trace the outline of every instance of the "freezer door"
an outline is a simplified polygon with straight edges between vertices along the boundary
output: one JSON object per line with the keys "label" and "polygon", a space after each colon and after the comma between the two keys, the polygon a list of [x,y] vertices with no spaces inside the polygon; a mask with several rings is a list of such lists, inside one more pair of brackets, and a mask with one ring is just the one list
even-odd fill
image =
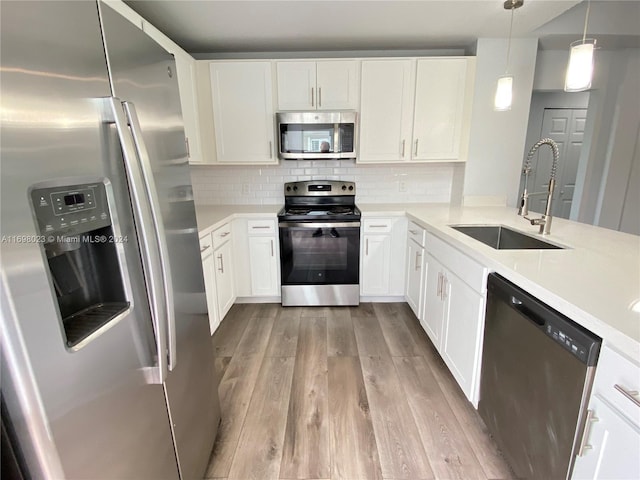
{"label": "freezer door", "polygon": [[169,374],[165,384],[179,466],[183,479],[202,478],[213,446],[220,416],[216,382],[214,378],[213,359],[196,220],[175,65],[172,56],[140,30],[134,27],[106,4],[101,4],[101,16],[113,93],[124,102],[138,150],[140,166],[146,174],[146,186],[150,204],[155,204],[158,247],[162,254],[169,307],[168,323],[169,341]]}
{"label": "freezer door", "polygon": [[[32,451],[33,472],[47,471],[43,464],[55,457],[54,446],[67,479],[178,479],[178,473],[162,383],[154,382],[155,353],[154,336],[119,141],[104,99],[111,94],[96,2],[2,2],[1,33],[2,170],[1,181],[1,265],[3,278],[12,306],[14,319],[2,317],[12,325],[3,325],[3,393],[12,423],[20,434],[21,448]],[[35,185],[43,186],[84,184],[91,182],[105,186],[109,202],[109,212],[118,243],[116,247],[127,310],[79,348],[70,348],[65,339],[56,293],[62,287],[54,284],[31,205],[30,190]],[[44,424],[33,425],[38,419],[48,426],[54,447],[31,434]],[[100,265],[94,265],[96,275],[103,275]]]}

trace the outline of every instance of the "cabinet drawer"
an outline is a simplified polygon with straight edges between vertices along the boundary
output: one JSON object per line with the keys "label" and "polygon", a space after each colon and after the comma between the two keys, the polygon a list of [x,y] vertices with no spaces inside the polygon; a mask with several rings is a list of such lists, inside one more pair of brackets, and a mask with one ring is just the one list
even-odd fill
{"label": "cabinet drawer", "polygon": [[431,234],[426,234],[426,248],[428,252],[448,269],[476,291],[482,294],[486,291],[486,281],[487,269],[478,263],[437,237]]}
{"label": "cabinet drawer", "polygon": [[209,234],[204,235],[199,238],[201,256],[204,257],[211,254],[213,250],[213,245],[212,236],[209,232]]}
{"label": "cabinet drawer", "polygon": [[227,223],[217,229],[212,233],[213,245],[214,250],[220,247],[230,239],[231,233],[231,224]]}
{"label": "cabinet drawer", "polygon": [[365,219],[363,223],[363,233],[387,233],[391,232],[393,225],[393,219],[383,218],[376,218],[372,219]]}
{"label": "cabinet drawer", "polygon": [[276,230],[276,224],[275,220],[269,219],[263,219],[259,220],[248,220],[248,235],[270,234],[274,234]]}
{"label": "cabinet drawer", "polygon": [[426,233],[425,229],[414,222],[410,221],[408,227],[407,234],[409,239],[413,239],[416,242],[421,246],[425,247],[425,241]]}
{"label": "cabinet drawer", "polygon": [[605,346],[601,351],[597,366],[593,393],[601,396],[626,415],[636,426],[640,427],[640,406],[635,402],[640,402],[640,366],[618,353],[614,350]]}

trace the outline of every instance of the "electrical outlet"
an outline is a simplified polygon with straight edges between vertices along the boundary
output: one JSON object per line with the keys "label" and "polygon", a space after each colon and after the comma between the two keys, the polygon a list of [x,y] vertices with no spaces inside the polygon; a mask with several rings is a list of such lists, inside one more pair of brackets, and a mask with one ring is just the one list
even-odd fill
{"label": "electrical outlet", "polygon": [[250,188],[249,184],[243,184],[242,187],[242,194],[245,195],[249,195],[250,189]]}
{"label": "electrical outlet", "polygon": [[407,190],[406,183],[403,181],[399,181],[398,184],[398,191],[401,192],[406,192]]}

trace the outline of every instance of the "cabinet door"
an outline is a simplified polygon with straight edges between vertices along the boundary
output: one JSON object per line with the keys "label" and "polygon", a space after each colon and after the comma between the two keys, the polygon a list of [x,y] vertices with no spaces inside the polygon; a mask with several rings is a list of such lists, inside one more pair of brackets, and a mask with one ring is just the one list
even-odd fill
{"label": "cabinet door", "polygon": [[406,298],[409,305],[418,319],[422,319],[423,281],[424,277],[423,273],[425,264],[424,259],[424,248],[411,241],[407,241],[407,267]]}
{"label": "cabinet door", "polygon": [[249,251],[251,275],[251,294],[255,296],[270,296],[279,295],[278,268],[278,263],[277,246],[275,237],[268,236],[249,237]]}
{"label": "cabinet door", "polygon": [[227,242],[214,252],[215,268],[215,280],[217,296],[219,316],[221,322],[235,300],[233,272],[233,260],[231,242]]}
{"label": "cabinet door", "polygon": [[351,60],[343,61],[321,61],[316,63],[317,110],[358,109],[358,65],[357,61]]}
{"label": "cabinet door", "polygon": [[201,150],[198,104],[196,93],[196,83],[195,60],[187,54],[179,53],[174,53],[176,64],[180,94],[182,111],[185,133],[185,138],[189,162],[193,164],[199,164],[203,163],[203,158]]}
{"label": "cabinet door", "polygon": [[277,163],[277,156],[274,150],[274,122],[272,98],[271,62],[243,62],[214,62],[210,63],[213,110],[216,142],[217,163],[239,164],[243,163],[262,164]]}
{"label": "cabinet door", "polygon": [[587,425],[585,435],[587,435],[586,442],[590,448],[584,450],[583,456],[577,456],[572,476],[573,479],[640,479],[640,462],[638,458],[640,450],[640,430],[624,418],[621,413],[611,407],[606,401],[596,395],[591,398],[589,408],[593,413],[593,420]]}
{"label": "cabinet door", "polygon": [[421,320],[421,324],[438,351],[441,349],[442,333],[444,317],[444,302],[442,297],[443,275],[443,268],[439,262],[434,259],[431,255],[427,254],[425,262],[426,273],[424,295],[424,305],[423,316]]}
{"label": "cabinet door", "polygon": [[442,290],[444,299],[444,326],[441,351],[442,357],[465,394],[470,401],[474,401],[476,382],[480,360],[479,355],[482,338],[484,311],[484,298],[472,289],[455,275],[445,270],[444,286]]}
{"label": "cabinet door", "polygon": [[465,102],[470,100],[465,99],[467,60],[463,58],[431,58],[417,60],[415,108],[413,127],[413,143],[411,147],[412,160],[457,160],[459,157],[463,123],[463,117]]}
{"label": "cabinet door", "polygon": [[365,235],[363,245],[361,285],[361,293],[364,295],[389,295],[391,235]]}
{"label": "cabinet door", "polygon": [[389,162],[408,161],[411,155],[411,130],[413,110],[413,60],[362,60],[360,114],[360,142],[358,163]]}
{"label": "cabinet door", "polygon": [[316,62],[276,62],[277,80],[278,110],[304,110],[315,109],[317,102],[316,81]]}
{"label": "cabinet door", "polygon": [[214,256],[213,252],[202,258],[203,270],[206,294],[209,319],[210,329],[210,333],[213,334],[219,325],[220,322],[218,304],[217,300],[215,266]]}

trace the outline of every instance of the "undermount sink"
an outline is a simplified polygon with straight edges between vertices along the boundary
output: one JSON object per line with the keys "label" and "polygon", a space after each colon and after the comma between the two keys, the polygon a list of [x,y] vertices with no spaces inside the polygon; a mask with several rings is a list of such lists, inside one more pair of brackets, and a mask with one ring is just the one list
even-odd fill
{"label": "undermount sink", "polygon": [[451,225],[452,228],[462,233],[495,249],[501,250],[516,249],[563,249],[564,247],[547,242],[501,225]]}

